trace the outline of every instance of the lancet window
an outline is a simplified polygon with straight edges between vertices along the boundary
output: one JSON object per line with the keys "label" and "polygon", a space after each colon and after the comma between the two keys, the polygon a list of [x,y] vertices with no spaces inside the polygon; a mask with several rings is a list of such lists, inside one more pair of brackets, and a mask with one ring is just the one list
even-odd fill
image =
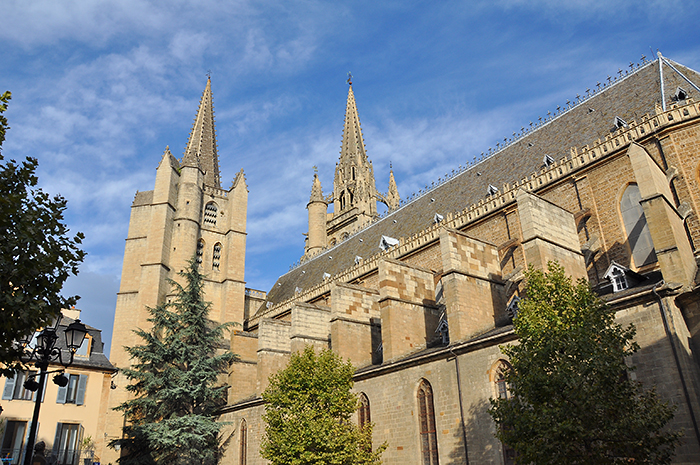
{"label": "lancet window", "polygon": [[240,442],[239,449],[240,447],[239,461],[239,465],[246,465],[247,461],[247,424],[245,419],[242,418],[240,428]]}
{"label": "lancet window", "polygon": [[434,407],[432,387],[427,380],[422,380],[419,386],[417,397],[418,403],[422,460],[423,465],[439,465],[439,460]]}
{"label": "lancet window", "polygon": [[221,243],[216,243],[214,246],[213,250],[212,259],[212,269],[219,270],[221,257],[222,247]]}
{"label": "lancet window", "polygon": [[218,208],[214,202],[210,202],[205,205],[204,216],[204,220],[203,218],[204,223],[212,226],[216,226],[217,218]]}

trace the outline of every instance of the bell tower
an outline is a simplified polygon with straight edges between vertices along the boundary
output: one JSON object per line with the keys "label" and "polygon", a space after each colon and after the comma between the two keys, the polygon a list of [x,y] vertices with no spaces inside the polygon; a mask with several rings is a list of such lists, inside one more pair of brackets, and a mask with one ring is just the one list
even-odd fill
{"label": "bell tower", "polygon": [[[125,348],[143,344],[143,340],[133,332],[137,329],[149,330],[150,324],[148,307],[155,307],[168,299],[173,291],[170,280],[180,280],[178,273],[185,268],[189,260],[194,259],[200,264],[204,279],[204,298],[211,303],[210,318],[215,321],[243,323],[245,302],[244,260],[246,243],[247,187],[242,169],[234,178],[228,191],[221,188],[211,84],[208,78],[182,159],[178,161],[166,147],[156,170],[154,190],[136,193],[132,206],[128,234],[126,241],[120,287],[117,298],[110,356],[111,362],[120,369],[131,366],[131,360]],[[110,439],[120,437],[124,420],[122,413],[111,410],[129,398],[127,377],[120,373],[113,380],[116,388],[110,391],[109,409],[106,416],[105,435]],[[118,453],[108,449],[102,461],[115,463]]]}

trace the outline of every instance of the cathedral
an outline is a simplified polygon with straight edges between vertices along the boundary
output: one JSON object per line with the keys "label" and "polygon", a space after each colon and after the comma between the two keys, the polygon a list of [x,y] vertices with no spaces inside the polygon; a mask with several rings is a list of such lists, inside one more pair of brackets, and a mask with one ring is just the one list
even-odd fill
{"label": "cathedral", "polygon": [[[332,349],[357,367],[354,388],[361,402],[357,422],[374,422],[374,444],[388,443],[383,459],[385,464],[512,464],[513,454],[494,437],[495,427],[488,413],[489,399],[509,394],[499,373],[508,363],[498,347],[516,342],[512,324],[527,267],[543,268],[554,259],[575,279],[585,278],[603,299],[616,309],[618,323],[636,325],[639,350],[629,362],[637,367],[634,377],[678,407],[670,427],[685,432],[673,463],[700,463],[700,283],[697,264],[700,239],[700,74],[659,54],[618,73],[492,149],[466,167],[457,167],[415,195],[401,198],[391,171],[387,191],[378,189],[371,160],[367,157],[357,105],[350,79],[340,153],[332,185],[324,189],[317,175],[309,180],[308,227],[302,258],[268,290],[248,289],[244,278],[248,188],[241,170],[228,190],[221,187],[210,80],[206,85],[184,155],[179,161],[166,149],[157,168],[153,191],[138,192],[133,201],[114,325],[110,360],[118,369],[131,363],[123,347],[140,343],[131,330],[147,326],[147,309],[170,298],[169,281],[195,256],[206,275],[206,299],[212,302],[212,320],[240,323],[230,338],[230,350],[239,356],[228,373],[229,396],[220,416],[228,440],[224,465],[263,465],[259,450],[264,431],[262,394],[270,376],[285,366],[291,354],[308,346]],[[108,401],[112,408],[127,399],[126,378],[118,373]],[[105,439],[121,437],[122,417],[111,409],[107,414]],[[102,463],[115,462],[118,452],[103,449]],[[377,201],[387,206],[385,214],[378,214]]]}

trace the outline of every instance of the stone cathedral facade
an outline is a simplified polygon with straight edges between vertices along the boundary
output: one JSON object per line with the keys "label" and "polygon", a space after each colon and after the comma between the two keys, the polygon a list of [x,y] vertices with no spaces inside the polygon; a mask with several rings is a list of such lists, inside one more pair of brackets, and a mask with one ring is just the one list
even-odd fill
{"label": "stone cathedral facade", "polygon": [[[230,368],[228,405],[220,412],[228,441],[225,465],[263,464],[258,451],[264,431],[262,393],[271,375],[285,366],[291,353],[308,345],[331,348],[356,366],[355,388],[362,402],[358,420],[375,422],[374,444],[389,443],[383,456],[385,464],[513,464],[512,454],[493,435],[495,428],[487,412],[489,398],[508,394],[498,372],[507,363],[498,346],[516,341],[512,327],[526,267],[544,268],[549,260],[557,260],[573,278],[584,278],[616,311],[620,324],[635,323],[640,350],[632,358],[637,379],[677,406],[672,428],[685,430],[683,444],[678,448],[675,463],[700,463],[700,302],[697,260],[700,234],[700,74],[658,54],[658,59],[642,62],[598,84],[581,97],[510,138],[467,167],[456,168],[415,195],[401,200],[392,172],[386,193],[377,189],[371,162],[367,156],[351,82],[349,88],[341,150],[332,187],[326,195],[317,176],[312,181],[308,208],[309,228],[302,259],[267,291],[246,288],[244,277],[247,189],[242,171],[227,191],[220,185],[210,81],[206,86],[184,156],[177,161],[167,148],[158,167],[154,190],[137,193],[133,203],[112,341],[112,363],[121,368],[130,364],[122,346],[135,344],[131,329],[146,326],[146,308],[168,299],[168,281],[195,255],[207,274],[206,296],[212,303],[212,319],[241,323],[230,339],[230,349],[240,357]],[[112,407],[126,398],[125,379],[117,378],[110,400]],[[109,411],[107,437],[118,437],[124,419]],[[377,201],[389,207],[386,214],[378,215]]]}

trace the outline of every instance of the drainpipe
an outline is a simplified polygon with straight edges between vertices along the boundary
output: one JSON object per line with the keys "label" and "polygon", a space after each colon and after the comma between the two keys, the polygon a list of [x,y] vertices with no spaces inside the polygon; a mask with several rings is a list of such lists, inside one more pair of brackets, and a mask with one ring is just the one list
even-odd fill
{"label": "drainpipe", "polygon": [[465,464],[469,465],[468,452],[466,430],[465,419],[463,407],[463,403],[461,385],[461,380],[459,367],[457,355],[454,352],[452,346],[448,349],[454,358],[456,373],[457,384],[459,405],[460,409],[460,416],[464,450],[465,456]]}
{"label": "drainpipe", "polygon": [[676,346],[672,335],[667,317],[667,312],[668,310],[662,299],[657,292],[657,288],[664,286],[666,281],[662,280],[651,290],[659,302],[659,307],[666,335],[670,343],[674,359],[681,383],[686,403],[690,414],[697,442],[700,446],[700,432],[691,401],[686,381],[684,376]]}

